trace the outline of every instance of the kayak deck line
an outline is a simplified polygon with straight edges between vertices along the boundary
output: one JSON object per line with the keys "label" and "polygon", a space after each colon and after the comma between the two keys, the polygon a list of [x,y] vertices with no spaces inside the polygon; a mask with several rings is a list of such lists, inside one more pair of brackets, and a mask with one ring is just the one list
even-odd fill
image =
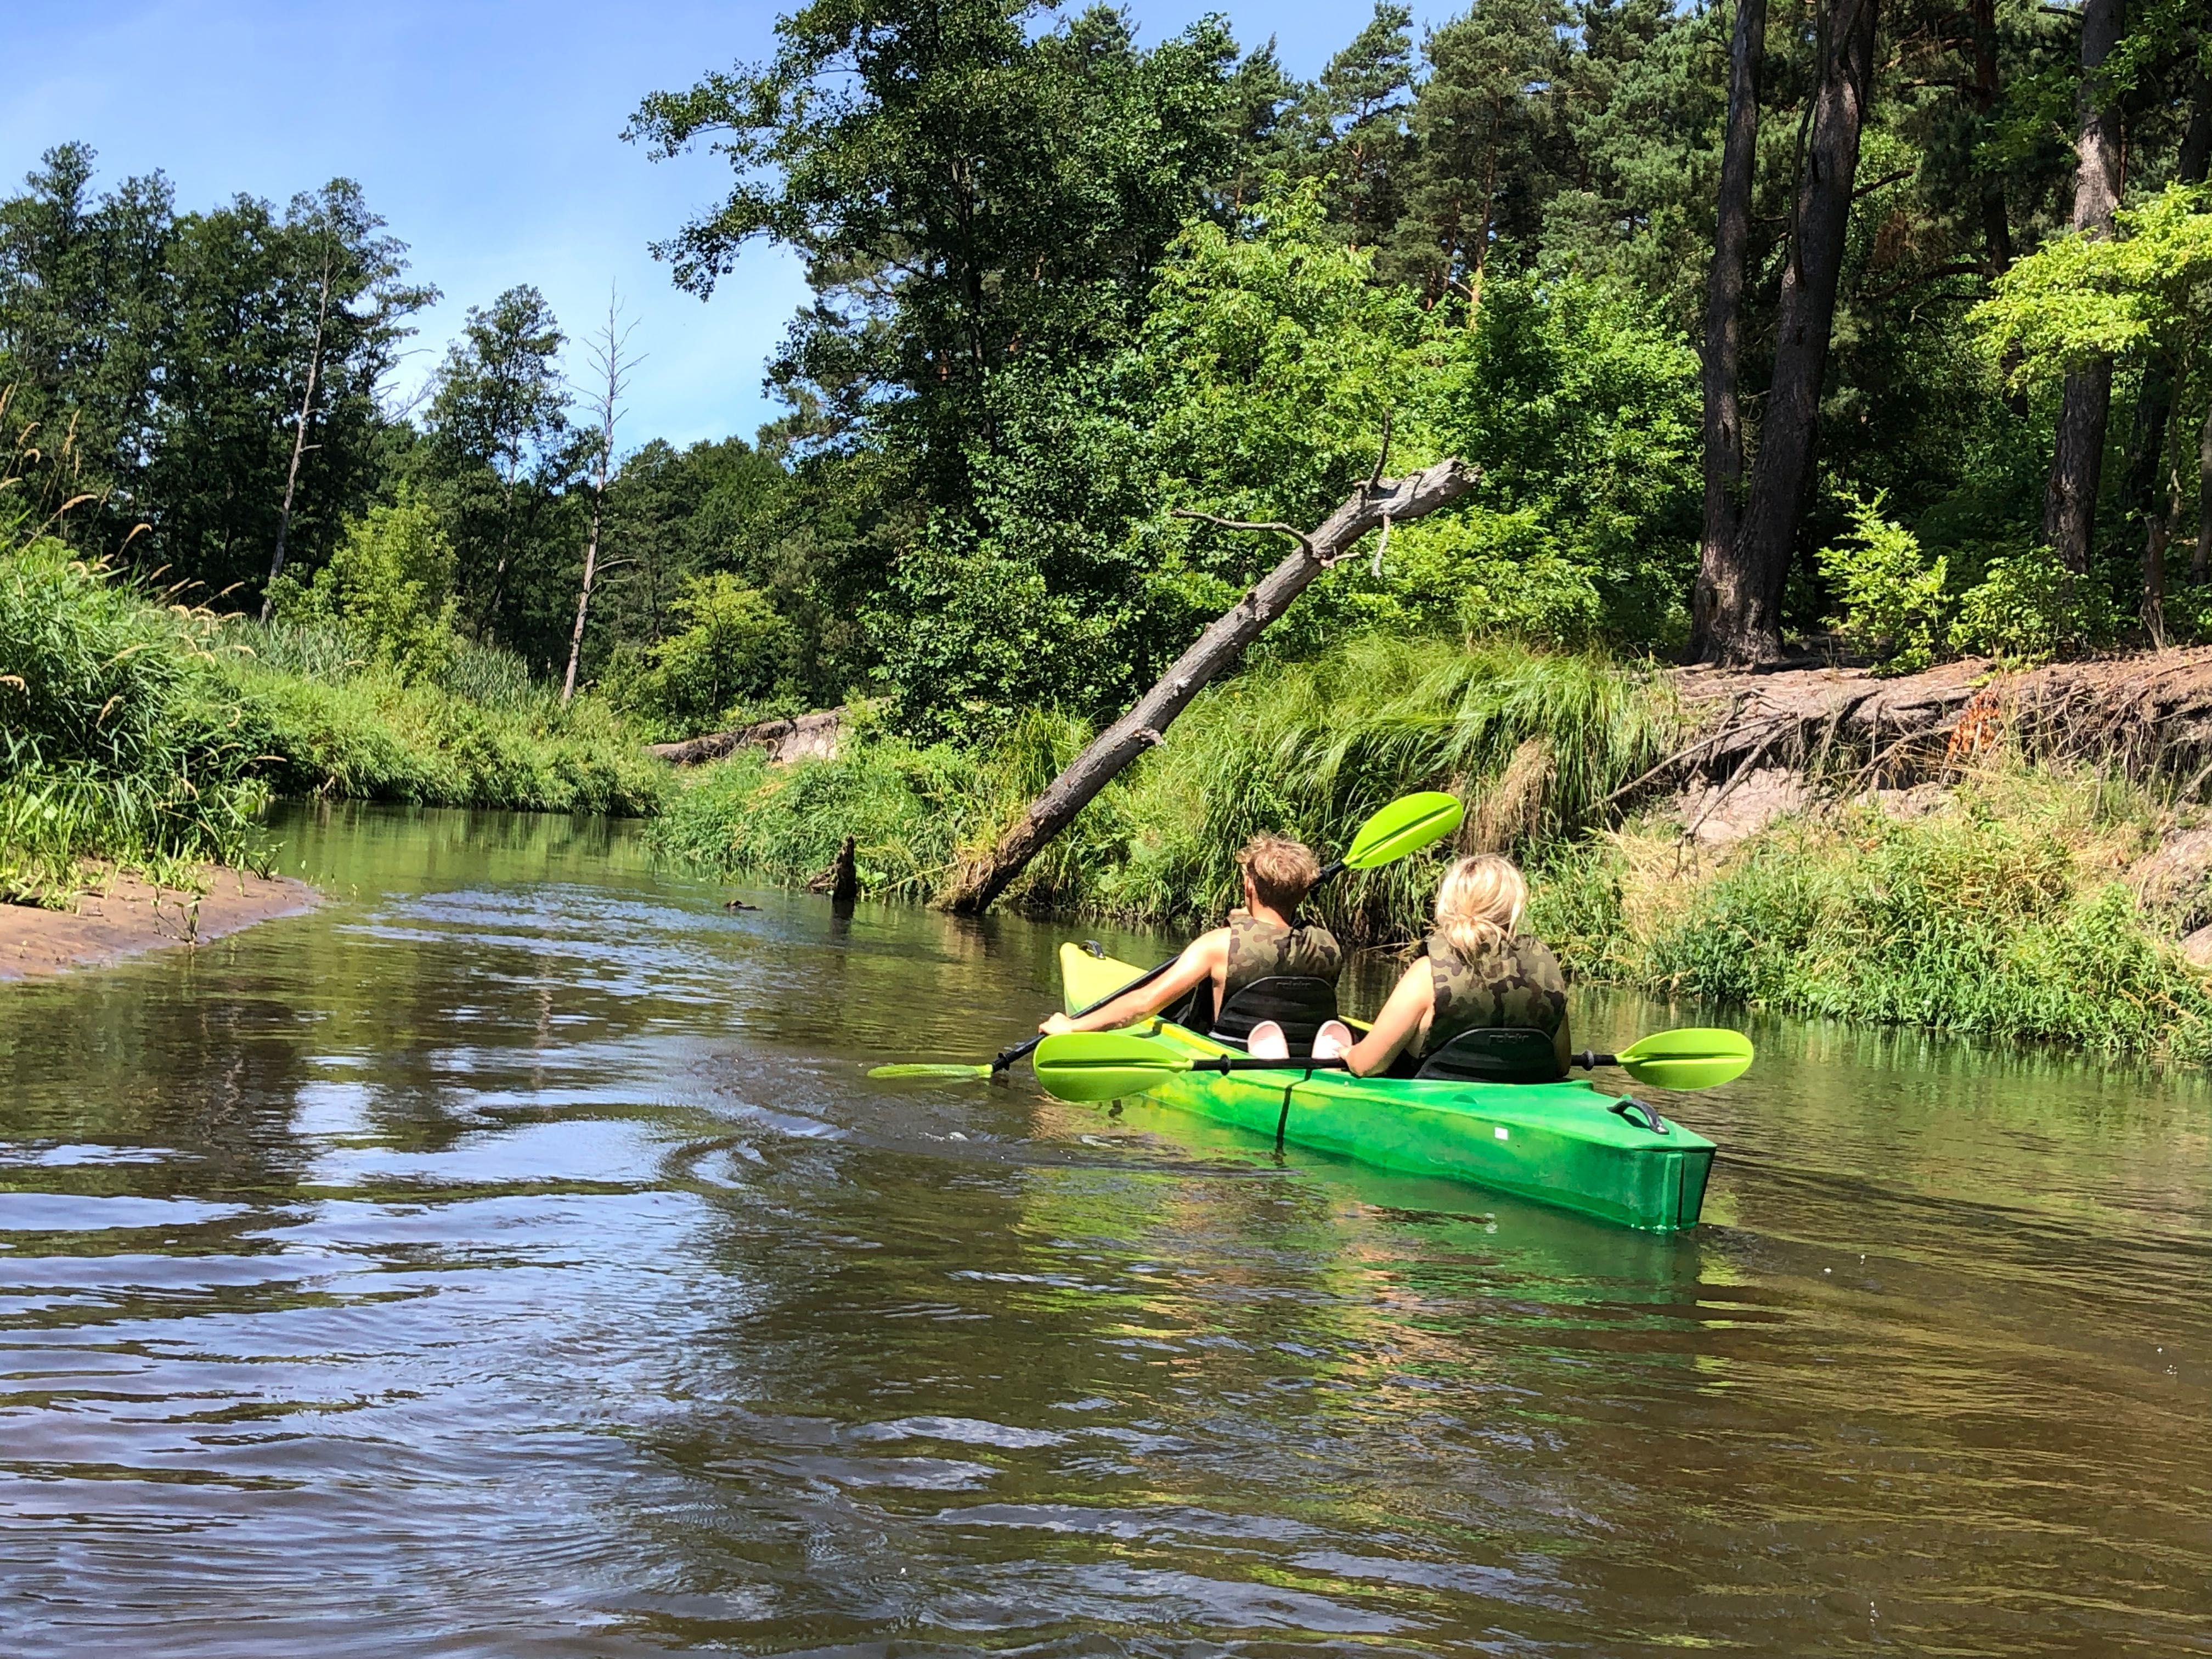
{"label": "kayak deck line", "polygon": [[[1307,1071],[1293,1062],[1265,1071],[1178,1071],[1146,1090],[1144,1098],[1247,1130],[1281,1146],[1292,1145],[1405,1173],[1443,1176],[1644,1231],[1676,1231],[1697,1225],[1716,1144],[1648,1108],[1632,1116],[1587,1079],[1522,1085],[1354,1078],[1340,1071]],[[1141,970],[1069,943],[1060,951],[1064,1001],[1071,1011],[1109,994]],[[1181,1058],[1243,1057],[1241,1050],[1155,1016],[1121,1029]]]}

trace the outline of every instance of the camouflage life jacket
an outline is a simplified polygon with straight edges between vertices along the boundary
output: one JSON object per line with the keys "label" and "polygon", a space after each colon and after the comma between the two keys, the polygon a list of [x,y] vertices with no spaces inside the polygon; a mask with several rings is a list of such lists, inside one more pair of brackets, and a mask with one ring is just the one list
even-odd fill
{"label": "camouflage life jacket", "polygon": [[1232,917],[1229,923],[1228,961],[1222,1001],[1257,980],[1279,975],[1313,976],[1334,983],[1341,974],[1344,951],[1332,933],[1316,925],[1302,923],[1286,927],[1245,915]]}
{"label": "camouflage life jacket", "polygon": [[1430,1054],[1462,1031],[1481,1029],[1531,1029],[1554,1035],[1561,1033],[1568,1015],[1565,979],[1549,947],[1534,936],[1521,933],[1468,962],[1440,935],[1431,934],[1426,943],[1434,995],[1434,1012],[1420,1052]]}

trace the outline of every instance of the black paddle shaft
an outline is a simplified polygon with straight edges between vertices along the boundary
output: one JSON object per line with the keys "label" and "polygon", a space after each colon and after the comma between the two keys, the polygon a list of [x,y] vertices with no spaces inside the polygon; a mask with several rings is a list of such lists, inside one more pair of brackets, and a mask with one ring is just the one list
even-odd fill
{"label": "black paddle shaft", "polygon": [[[1073,1018],[1083,1017],[1128,992],[1140,988],[1160,977],[1180,960],[1180,951],[1109,994],[1075,1011]],[[1035,1050],[1045,1035],[1040,1033],[1000,1052],[992,1062],[993,1073],[1006,1070]],[[1347,866],[1340,859],[1323,866],[1308,893],[1343,872]]]}

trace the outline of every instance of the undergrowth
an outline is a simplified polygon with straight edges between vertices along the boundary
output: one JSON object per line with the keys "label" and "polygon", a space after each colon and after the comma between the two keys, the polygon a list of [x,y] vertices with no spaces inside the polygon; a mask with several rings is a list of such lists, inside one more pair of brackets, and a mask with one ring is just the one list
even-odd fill
{"label": "undergrowth", "polygon": [[1670,828],[1654,823],[1552,850],[1534,869],[1532,925],[1552,942],[1571,974],[1670,995],[1718,999],[1799,1014],[2160,1056],[2196,1064],[2212,1059],[2212,982],[2184,960],[2170,939],[2170,918],[2142,905],[2121,873],[2155,842],[2168,820],[2158,803],[2135,787],[2094,778],[2068,778],[2014,767],[1966,781],[1939,812],[1905,820],[1869,802],[1779,823],[1714,864],[1692,858]]}
{"label": "undergrowth", "polygon": [[[1165,922],[1219,913],[1236,891],[1235,849],[1262,828],[1302,836],[1328,855],[1359,821],[1395,797],[1419,788],[1453,787],[1476,802],[1479,832],[1499,846],[1565,834],[1596,821],[1607,796],[1663,757],[1677,729],[1675,707],[1653,675],[1592,655],[1548,653],[1523,647],[1366,636],[1307,661],[1265,665],[1202,694],[1158,748],[1127,770],[1041,854],[1007,897],[1013,904],[1137,922]],[[837,758],[773,768],[750,755],[709,767],[672,802],[653,832],[663,848],[732,876],[793,884],[820,872],[852,834],[865,890],[926,900],[948,878],[962,853],[989,842],[1080,749],[1091,734],[1080,722],[1033,714],[979,757],[944,746],[922,748],[861,725]],[[1427,902],[1446,848],[1326,889],[1315,907],[1347,937],[1374,938],[1410,927]]]}

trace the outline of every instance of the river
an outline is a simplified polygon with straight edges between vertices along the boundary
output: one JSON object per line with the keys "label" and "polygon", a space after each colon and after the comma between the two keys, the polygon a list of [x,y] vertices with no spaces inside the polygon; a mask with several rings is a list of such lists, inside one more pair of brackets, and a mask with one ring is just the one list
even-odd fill
{"label": "river", "polygon": [[[747,893],[655,869],[631,827],[535,817],[334,809],[283,819],[283,868],[323,884],[330,903],[204,948],[0,989],[0,1640],[8,1655],[623,1656],[693,1650],[855,1655],[1650,1654],[1708,1647],[1752,1654],[2151,1655],[2212,1651],[2212,1092],[2202,1084],[1891,1034],[1754,1020],[1761,1060],[1740,1084],[1666,1104],[1722,1146],[1703,1228],[1667,1239],[1271,1148],[1166,1111],[1058,1105],[1029,1082],[930,1089],[867,1081],[870,1062],[984,1056],[1053,1005],[1053,926]],[[1581,994],[1577,1037],[1604,1046],[1698,1012]],[[1163,942],[1091,929],[1110,949],[1149,960]]]}

